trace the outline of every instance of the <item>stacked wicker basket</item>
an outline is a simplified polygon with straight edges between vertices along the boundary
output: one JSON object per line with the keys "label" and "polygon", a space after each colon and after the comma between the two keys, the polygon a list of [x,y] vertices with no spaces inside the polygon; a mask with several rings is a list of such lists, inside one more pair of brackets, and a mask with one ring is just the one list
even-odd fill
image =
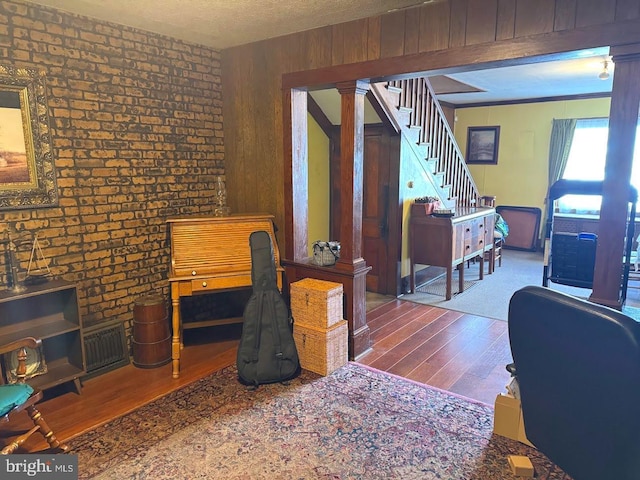
{"label": "stacked wicker basket", "polygon": [[343,288],[342,284],[307,278],[290,284],[291,310],[294,321],[293,334],[302,368],[323,375],[327,375],[348,362],[348,332],[347,321],[343,319]]}

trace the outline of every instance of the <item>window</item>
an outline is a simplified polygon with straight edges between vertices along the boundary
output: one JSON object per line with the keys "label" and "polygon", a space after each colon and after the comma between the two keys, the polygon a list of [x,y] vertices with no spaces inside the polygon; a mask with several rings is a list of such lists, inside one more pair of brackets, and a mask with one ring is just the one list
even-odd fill
{"label": "window", "polygon": [[[575,132],[563,178],[574,180],[603,180],[608,136],[608,118],[598,118],[596,119],[581,119],[577,121]],[[599,213],[601,197],[584,195],[567,195],[558,199],[558,207],[561,212],[582,213]],[[640,123],[636,131],[636,143],[634,152],[631,184],[640,191]]]}

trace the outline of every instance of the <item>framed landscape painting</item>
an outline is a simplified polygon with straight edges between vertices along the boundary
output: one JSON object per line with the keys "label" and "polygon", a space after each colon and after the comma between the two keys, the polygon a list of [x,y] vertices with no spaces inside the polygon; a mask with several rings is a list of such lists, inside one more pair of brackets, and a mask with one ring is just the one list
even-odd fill
{"label": "framed landscape painting", "polygon": [[36,69],[18,68],[7,66],[0,66],[0,210],[44,207],[57,205],[58,199],[56,178],[53,159],[44,78]]}
{"label": "framed landscape painting", "polygon": [[467,164],[497,164],[500,126],[489,126],[487,127],[468,127],[466,158]]}

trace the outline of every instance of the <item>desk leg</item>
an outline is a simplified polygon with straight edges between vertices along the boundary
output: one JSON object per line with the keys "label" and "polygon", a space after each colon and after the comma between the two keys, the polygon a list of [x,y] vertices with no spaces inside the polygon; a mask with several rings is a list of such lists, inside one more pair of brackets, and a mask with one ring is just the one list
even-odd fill
{"label": "desk leg", "polygon": [[415,266],[412,260],[410,263],[410,293],[415,293]]}
{"label": "desk leg", "polygon": [[179,378],[180,368],[180,357],[182,328],[180,314],[180,298],[178,290],[178,283],[173,283],[171,288],[172,306],[172,374],[173,378]]}
{"label": "desk leg", "polygon": [[462,293],[464,290],[464,271],[465,263],[464,261],[458,265],[457,268],[459,272],[459,293]]}
{"label": "desk leg", "polygon": [[446,268],[446,300],[450,300],[452,296],[452,266],[450,262]]}
{"label": "desk leg", "polygon": [[489,261],[489,266],[488,268],[489,274],[493,274],[494,272],[495,258],[495,245],[493,245],[490,250]]}
{"label": "desk leg", "polygon": [[[409,247],[410,263],[410,292],[411,294],[415,293],[415,267],[414,258],[415,260],[414,252],[413,231],[413,227],[410,227],[410,243]],[[640,252],[640,246],[639,249]]]}
{"label": "desk leg", "polygon": [[479,265],[479,279],[482,280],[483,280],[484,276],[484,252],[482,252],[480,256]]}

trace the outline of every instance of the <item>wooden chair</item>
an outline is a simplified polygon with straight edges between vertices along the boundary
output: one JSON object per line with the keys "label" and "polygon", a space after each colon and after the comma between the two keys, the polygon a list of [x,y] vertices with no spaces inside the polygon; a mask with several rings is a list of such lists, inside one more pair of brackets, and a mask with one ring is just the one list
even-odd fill
{"label": "wooden chair", "polygon": [[485,195],[480,197],[479,206],[482,207],[490,207],[494,208],[496,203],[496,196],[489,195]]}
{"label": "wooden chair", "polygon": [[0,431],[0,438],[5,439],[5,433],[9,433],[8,439],[0,453],[5,454],[13,454],[34,432],[40,432],[48,443],[51,449],[63,452],[69,450],[67,445],[60,443],[35,406],[43,397],[42,392],[25,383],[27,367],[27,348],[34,349],[40,348],[42,342],[31,337],[27,337],[0,347],[0,355],[11,353],[17,351],[18,364],[15,372],[16,382],[12,384],[8,383],[7,372],[3,370],[0,387],[0,422],[10,422],[14,415],[21,411],[25,410],[35,425],[27,431]]}
{"label": "wooden chair", "polygon": [[492,264],[493,269],[495,272],[496,262],[501,268],[502,262],[502,250],[504,239],[502,235],[497,230],[494,234],[494,246],[490,256],[493,263]]}
{"label": "wooden chair", "polygon": [[[503,235],[496,231],[494,233],[494,245],[492,249],[484,253],[484,259],[488,266],[488,273],[491,274],[495,269],[497,263],[501,268],[502,262],[502,248],[504,241]],[[488,207],[495,208],[496,196],[486,195],[480,197],[479,206],[482,207]],[[467,268],[469,268],[469,262],[475,262],[475,258],[467,262]]]}
{"label": "wooden chair", "polygon": [[[489,273],[495,272],[496,262],[501,268],[502,262],[502,249],[504,241],[504,238],[502,234],[496,230],[494,233],[494,246],[492,250],[485,253],[485,261],[487,261],[489,266]],[[495,208],[496,204],[496,196],[480,196],[480,206],[485,207],[490,207]]]}

